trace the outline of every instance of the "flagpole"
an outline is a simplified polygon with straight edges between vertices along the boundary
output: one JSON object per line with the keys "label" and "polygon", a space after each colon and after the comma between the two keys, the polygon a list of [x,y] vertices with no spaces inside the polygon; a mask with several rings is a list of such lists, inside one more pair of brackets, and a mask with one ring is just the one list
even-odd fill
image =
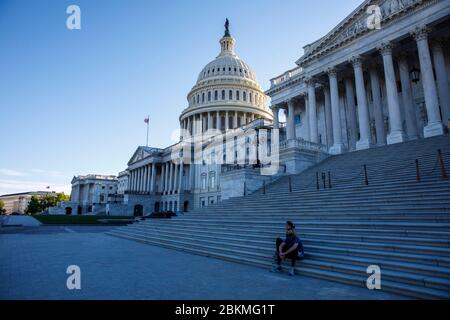
{"label": "flagpole", "polygon": [[147,129],[147,134],[146,145],[148,148],[149,144],[148,142],[149,138],[149,116],[148,114]]}

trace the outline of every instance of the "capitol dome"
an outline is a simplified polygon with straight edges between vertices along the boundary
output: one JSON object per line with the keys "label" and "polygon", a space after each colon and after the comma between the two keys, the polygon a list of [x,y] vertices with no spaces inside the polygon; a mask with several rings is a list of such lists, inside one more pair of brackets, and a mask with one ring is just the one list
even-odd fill
{"label": "capitol dome", "polygon": [[239,58],[235,52],[235,39],[230,35],[227,19],[225,34],[220,40],[221,51],[217,57],[203,68],[198,77],[196,83],[187,96],[189,105],[182,113],[180,117],[180,124],[182,129],[186,129],[192,133],[203,132],[210,129],[226,130],[242,126],[260,118],[272,119],[272,114],[267,105],[267,98],[263,90],[257,81],[255,73],[249,65]]}

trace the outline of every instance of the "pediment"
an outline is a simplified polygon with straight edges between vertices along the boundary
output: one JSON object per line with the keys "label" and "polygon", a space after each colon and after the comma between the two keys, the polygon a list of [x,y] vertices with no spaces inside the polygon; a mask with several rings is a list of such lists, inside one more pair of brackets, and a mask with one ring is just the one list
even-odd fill
{"label": "pediment", "polygon": [[131,158],[128,163],[128,165],[131,165],[140,161],[148,157],[153,153],[154,149],[146,147],[141,147],[138,147]]}
{"label": "pediment", "polygon": [[324,37],[313,43],[304,47],[305,53],[296,63],[300,65],[315,58],[316,57],[340,47],[342,45],[355,40],[365,34],[371,32],[378,32],[374,27],[373,19],[369,18],[374,16],[374,12],[371,8],[378,8],[379,15],[381,26],[389,21],[396,19],[402,16],[419,5],[423,5],[432,0],[366,0],[356,9]]}

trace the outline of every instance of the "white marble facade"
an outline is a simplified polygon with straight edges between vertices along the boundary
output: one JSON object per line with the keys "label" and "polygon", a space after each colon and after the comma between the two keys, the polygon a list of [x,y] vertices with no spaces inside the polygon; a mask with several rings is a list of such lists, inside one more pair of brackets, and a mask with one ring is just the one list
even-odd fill
{"label": "white marble facade", "polygon": [[[179,117],[181,131],[180,142],[163,149],[139,146],[129,161],[127,170],[120,174],[119,191],[124,194],[123,203],[107,206],[107,212],[113,214],[143,215],[158,211],[184,212],[219,202],[224,199],[245,194],[246,190],[254,190],[275,177],[261,178],[248,167],[229,170],[230,165],[201,163],[192,164],[187,161],[188,156],[183,150],[174,158],[174,152],[183,145],[189,144],[192,136],[203,136],[212,130],[220,134],[242,130],[279,129],[280,170],[277,175],[298,173],[331,154],[337,154],[444,134],[447,130],[450,117],[450,52],[448,42],[450,31],[450,2],[446,0],[366,0],[347,17],[325,36],[304,47],[304,54],[296,62],[296,67],[271,80],[270,89],[264,92],[256,80],[255,72],[235,54],[235,41],[227,29],[220,41],[220,54],[200,72],[197,82],[187,96],[188,104]],[[286,114],[286,124],[280,121],[280,112]],[[271,97],[271,107],[267,108],[267,96]],[[236,153],[230,149],[231,158]]]}
{"label": "white marble facade", "polygon": [[188,136],[202,136],[211,130],[221,134],[231,131],[237,128],[250,128],[267,126],[266,120],[271,122],[272,116],[271,111],[267,106],[267,98],[263,90],[256,80],[256,75],[249,65],[239,58],[235,51],[235,40],[227,29],[224,36],[220,40],[220,53],[214,60],[206,65],[198,76],[197,82],[187,96],[188,106],[181,113],[179,118],[181,132],[180,143],[164,149],[159,149],[147,147],[139,147],[128,164],[129,182],[125,197],[128,214],[142,215],[157,211],[167,211],[182,212],[220,202],[222,197],[221,183],[222,169],[221,164],[200,163],[192,164],[186,162],[182,156],[174,161],[172,153]]}
{"label": "white marble facade", "polygon": [[[281,109],[287,114],[286,128],[288,139],[299,139],[327,145],[328,151],[332,154],[403,142],[413,139],[441,135],[447,130],[450,117],[450,54],[448,44],[450,32],[450,2],[443,0],[366,0],[343,21],[326,35],[313,43],[304,47],[305,54],[296,61],[297,67],[271,80],[271,88],[265,93],[271,97],[275,124]],[[371,24],[374,18],[379,19],[377,25]]]}
{"label": "white marble facade", "polygon": [[106,204],[117,195],[118,187],[118,180],[116,176],[94,175],[88,175],[84,176],[77,176],[72,179],[72,189],[70,197],[70,201],[62,204],[62,207],[67,208],[71,207],[70,214],[94,214],[102,213],[105,209]]}

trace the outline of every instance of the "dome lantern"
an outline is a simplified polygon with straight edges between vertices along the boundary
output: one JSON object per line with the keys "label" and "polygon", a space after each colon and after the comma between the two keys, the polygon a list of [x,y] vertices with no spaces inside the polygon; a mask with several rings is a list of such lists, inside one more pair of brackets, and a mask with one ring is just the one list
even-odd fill
{"label": "dome lantern", "polygon": [[234,49],[235,41],[233,37],[232,39],[229,29],[229,21],[227,17],[225,24],[225,30],[224,37],[220,40],[221,48],[221,52],[219,56],[229,55],[234,56],[236,56]]}

